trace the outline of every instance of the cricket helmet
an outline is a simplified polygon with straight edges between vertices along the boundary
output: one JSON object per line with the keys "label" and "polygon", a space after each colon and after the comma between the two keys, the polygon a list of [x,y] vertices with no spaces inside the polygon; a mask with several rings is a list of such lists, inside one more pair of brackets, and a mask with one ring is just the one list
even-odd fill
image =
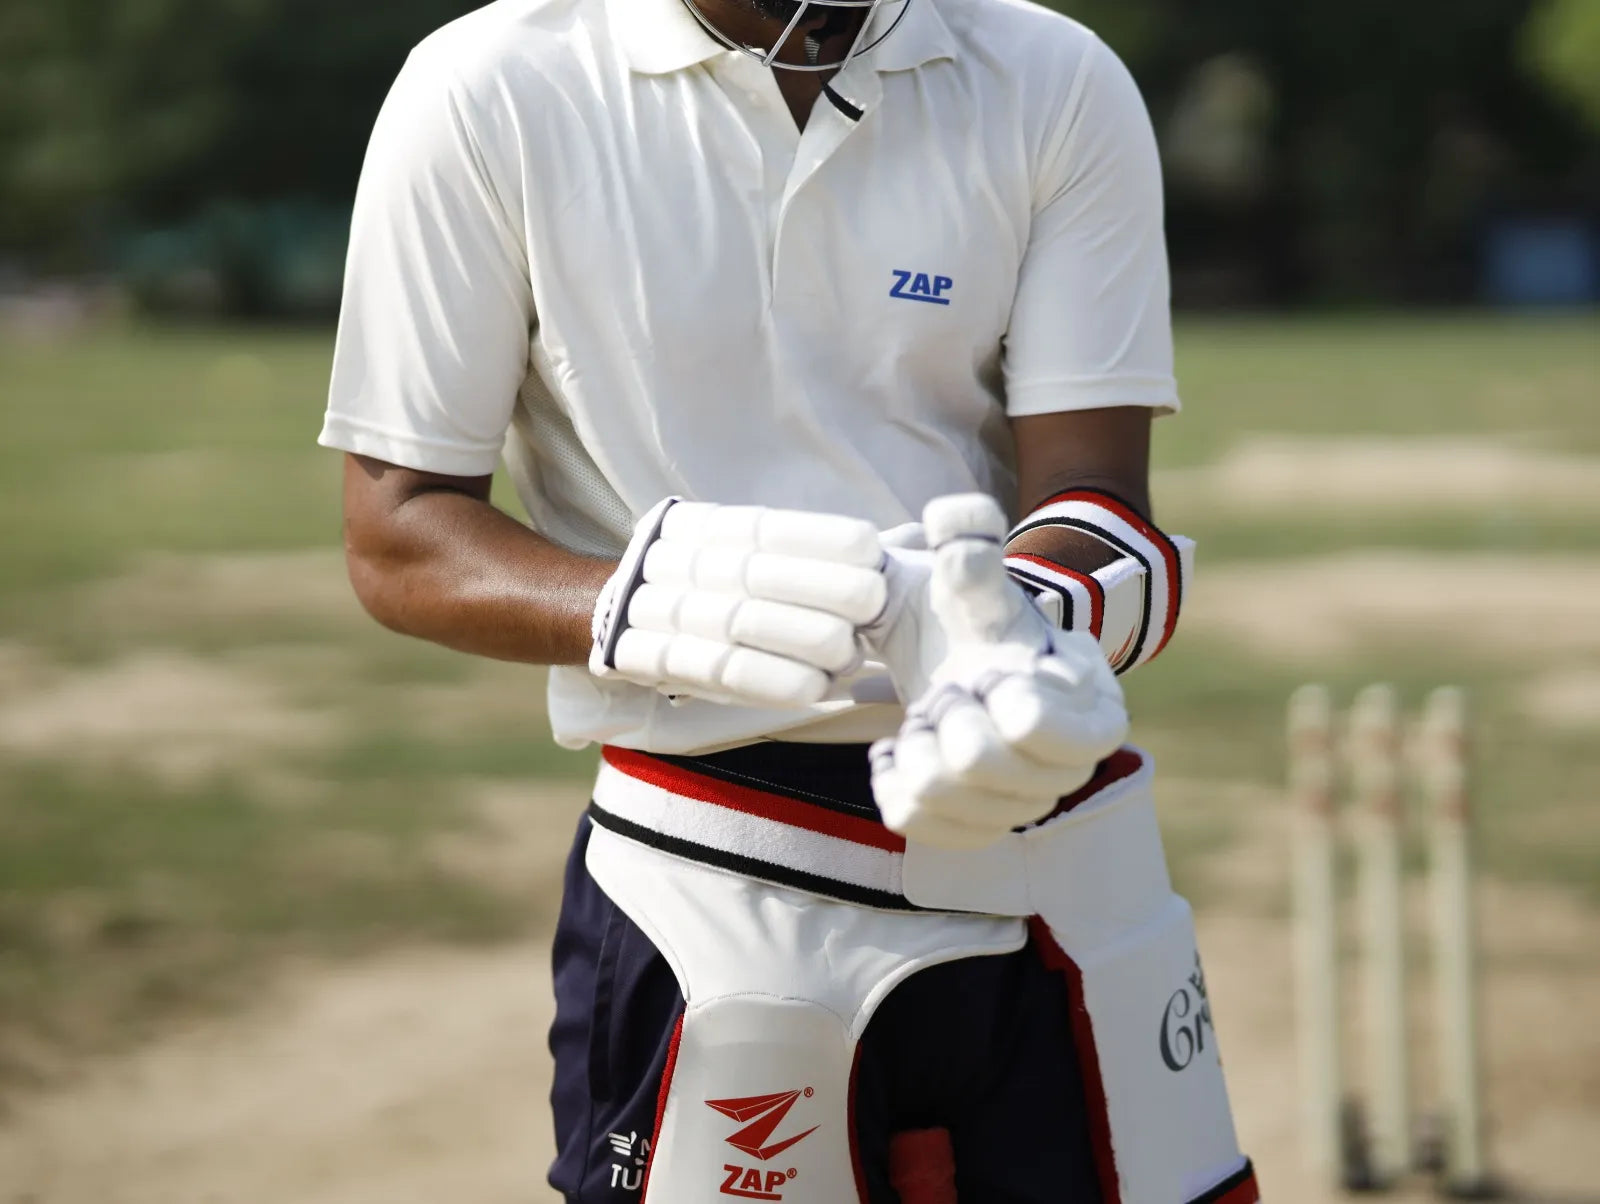
{"label": "cricket helmet", "polygon": [[[872,49],[889,36],[900,23],[913,0],[775,0],[759,6],[763,12],[771,12],[787,21],[782,33],[769,49],[746,44],[722,31],[694,0],[682,0],[692,15],[708,34],[723,45],[754,57],[765,66],[778,69],[808,72],[839,71],[859,55]],[[866,10],[858,32],[842,56],[826,61],[821,60],[821,46],[844,28],[852,11]],[[777,57],[803,24],[819,15],[826,15],[821,25],[803,34],[806,61],[802,63],[781,62]]]}

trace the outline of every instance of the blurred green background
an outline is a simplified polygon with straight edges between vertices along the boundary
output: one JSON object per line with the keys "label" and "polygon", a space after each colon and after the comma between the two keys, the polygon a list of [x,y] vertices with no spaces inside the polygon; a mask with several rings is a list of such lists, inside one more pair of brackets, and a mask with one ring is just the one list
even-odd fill
{"label": "blurred green background", "polygon": [[[342,577],[335,456],[315,448],[351,189],[372,115],[408,46],[463,5],[407,0],[359,11],[300,0],[0,0],[0,1201],[532,1199],[540,1181],[543,961],[561,863],[594,760],[549,744],[539,670],[472,660],[383,632],[360,612]],[[1185,414],[1159,426],[1157,501],[1170,525],[1199,539],[1202,569],[1181,640],[1129,684],[1138,739],[1158,753],[1175,876],[1200,905],[1244,1132],[1291,1199],[1321,1198],[1295,1181],[1286,988],[1282,707],[1297,683],[1324,680],[1344,702],[1365,682],[1394,681],[1413,709],[1435,684],[1462,683],[1473,698],[1487,964],[1490,1102],[1503,1167],[1575,1204],[1600,1198],[1592,1129],[1600,1120],[1600,1035],[1567,1019],[1600,1009],[1600,180],[1600,0],[1261,3],[1098,0],[1070,5],[1130,61],[1150,97],[1167,163]],[[404,1067],[461,1049],[460,1084]],[[300,1111],[320,1118],[319,1139],[272,1128]]]}
{"label": "blurred green background", "polygon": [[[1547,293],[1573,301],[1597,295],[1596,213],[1600,213],[1600,7],[1595,0],[1317,0],[1292,5],[1261,0],[1060,0],[1060,6],[1094,26],[1131,65],[1150,101],[1165,148],[1177,297],[1182,304],[1266,305],[1310,300],[1419,302]],[[145,307],[191,312],[326,314],[336,303],[345,217],[372,118],[407,49],[429,31],[475,5],[452,0],[397,0],[365,7],[291,0],[0,0],[0,260],[14,275],[110,273]]]}

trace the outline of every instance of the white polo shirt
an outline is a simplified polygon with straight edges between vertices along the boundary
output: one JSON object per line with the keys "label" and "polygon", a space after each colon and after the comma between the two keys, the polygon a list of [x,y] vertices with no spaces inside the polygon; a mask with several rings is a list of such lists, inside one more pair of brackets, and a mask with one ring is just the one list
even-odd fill
{"label": "white polo shirt", "polygon": [[[620,554],[636,517],[665,495],[855,514],[887,528],[914,518],[934,495],[981,489],[1015,505],[1008,417],[1125,404],[1175,410],[1159,161],[1146,110],[1126,69],[1084,26],[1021,0],[911,0],[898,28],[834,79],[834,88],[865,112],[857,123],[823,99],[799,133],[767,68],[712,41],[677,0],[498,0],[436,32],[413,52],[381,111],[359,187],[323,444],[418,469],[466,477],[490,473],[502,456],[537,531],[582,553]],[[723,746],[768,734],[869,738],[894,729],[893,708],[835,702],[801,713],[671,703],[656,692],[560,667],[550,673],[550,713],[557,740],[572,746],[600,740],[663,753]]]}

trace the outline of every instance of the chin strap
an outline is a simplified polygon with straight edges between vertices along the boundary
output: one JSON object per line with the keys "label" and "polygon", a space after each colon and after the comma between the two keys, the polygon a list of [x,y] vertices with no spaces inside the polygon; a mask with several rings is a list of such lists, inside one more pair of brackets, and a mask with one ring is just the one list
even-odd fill
{"label": "chin strap", "polygon": [[[820,61],[822,44],[842,31],[849,18],[848,12],[841,8],[834,8],[820,26],[804,35],[804,47],[808,64],[815,68]],[[823,82],[822,92],[837,110],[854,122],[859,122],[864,115],[864,110],[847,100],[834,89],[830,83]]]}

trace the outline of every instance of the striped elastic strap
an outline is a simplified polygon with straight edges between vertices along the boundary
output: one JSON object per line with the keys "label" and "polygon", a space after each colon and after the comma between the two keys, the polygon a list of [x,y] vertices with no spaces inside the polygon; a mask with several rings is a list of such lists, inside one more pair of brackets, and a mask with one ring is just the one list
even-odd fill
{"label": "striped elastic strap", "polygon": [[1121,674],[1156,657],[1171,639],[1193,570],[1194,542],[1182,536],[1168,536],[1118,498],[1098,490],[1076,489],[1052,496],[1023,519],[1011,533],[1011,540],[1029,531],[1047,527],[1069,528],[1092,536],[1119,554],[1114,562],[1089,574],[1035,554],[1014,552],[1004,560],[1013,577],[1031,593],[1044,612],[1064,630],[1089,632],[1099,640],[1113,669]]}
{"label": "striped elastic strap", "polygon": [[[807,771],[806,760],[847,746],[766,744],[743,757],[744,749],[703,757],[664,756],[606,745],[588,814],[596,825],[660,850],[747,877],[858,905],[893,910],[924,910],[906,899],[901,883],[906,841],[883,825],[871,798],[865,746],[856,746],[860,770],[846,781],[832,774],[824,781]],[[1102,762],[1090,784],[1061,800],[1054,815],[1067,811],[1142,770],[1146,762],[1138,751],[1128,747]]]}

